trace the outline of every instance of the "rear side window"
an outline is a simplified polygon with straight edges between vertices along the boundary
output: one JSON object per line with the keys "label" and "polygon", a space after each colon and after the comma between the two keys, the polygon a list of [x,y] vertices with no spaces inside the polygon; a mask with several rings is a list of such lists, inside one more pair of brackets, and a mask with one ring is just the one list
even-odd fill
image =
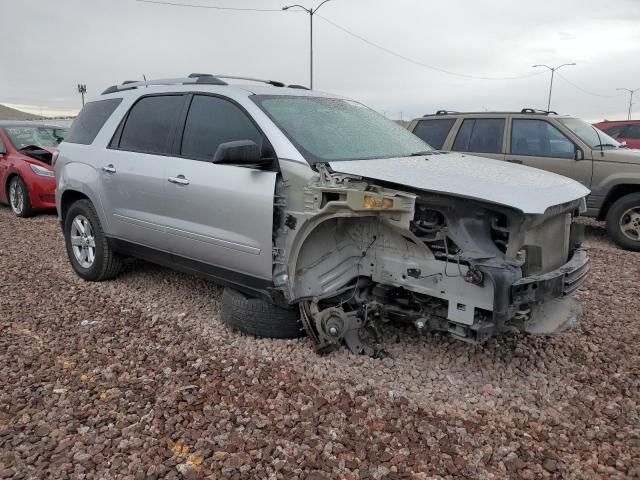
{"label": "rear side window", "polygon": [[614,125],[616,126],[609,127],[602,129],[603,128],[600,129],[609,135],[614,138],[616,138],[620,137],[623,132],[627,127],[627,125]]}
{"label": "rear side window", "polygon": [[65,142],[88,145],[92,143],[102,127],[121,102],[122,98],[115,98],[90,102],[86,104],[74,121],[67,136],[64,139]]}
{"label": "rear side window", "polygon": [[423,140],[435,149],[441,149],[443,146],[449,132],[455,122],[455,119],[432,119],[419,121],[413,131],[413,133]]}
{"label": "rear side window", "polygon": [[514,119],[512,123],[511,142],[511,153],[515,155],[538,156],[545,157],[568,158],[572,159],[575,155],[575,145],[555,127],[547,121],[531,119]]}
{"label": "rear side window", "polygon": [[630,124],[624,135],[624,138],[633,139],[640,139],[640,125],[638,124],[632,124],[631,126]]}
{"label": "rear side window", "polygon": [[181,154],[186,157],[202,160],[211,160],[220,144],[240,140],[251,140],[261,147],[263,140],[263,136],[249,118],[238,106],[227,100],[212,96],[197,95],[193,98],[186,121],[182,143]]}
{"label": "rear side window", "polygon": [[462,124],[459,130],[452,148],[453,151],[487,153],[501,153],[505,123],[504,119],[465,119]]}
{"label": "rear side window", "polygon": [[171,148],[177,121],[181,113],[184,100],[184,95],[159,95],[157,96],[143,97],[131,108],[123,128],[118,148],[124,150],[146,153],[171,154]]}

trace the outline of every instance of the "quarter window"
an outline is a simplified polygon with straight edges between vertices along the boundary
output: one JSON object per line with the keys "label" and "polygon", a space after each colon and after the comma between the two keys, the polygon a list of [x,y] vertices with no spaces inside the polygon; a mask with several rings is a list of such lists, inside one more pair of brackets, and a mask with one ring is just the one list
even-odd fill
{"label": "quarter window", "polygon": [[90,102],[86,104],[72,124],[69,133],[64,139],[65,142],[89,145],[94,141],[97,135],[108,119],[121,102],[122,98],[108,99]]}
{"label": "quarter window", "polygon": [[245,113],[238,107],[230,101],[217,97],[212,96],[196,95],[192,101],[187,118],[182,142],[181,155],[200,160],[211,160],[220,144],[233,141],[244,140],[252,140],[261,148],[263,141],[263,136]]}
{"label": "quarter window", "polygon": [[419,121],[413,131],[413,133],[423,140],[435,149],[440,149],[442,148],[449,133],[456,119],[432,119]]}
{"label": "quarter window", "polygon": [[511,153],[515,155],[569,158],[574,158],[575,152],[575,145],[555,127],[548,122],[543,120],[529,119],[514,119],[512,123],[511,142]]}
{"label": "quarter window", "polygon": [[465,119],[462,124],[451,149],[455,151],[485,153],[501,153],[504,130],[504,119]]}
{"label": "quarter window", "polygon": [[147,153],[166,154],[171,153],[171,145],[176,124],[185,98],[181,95],[162,95],[141,98],[131,109],[126,120],[119,143],[119,149]]}

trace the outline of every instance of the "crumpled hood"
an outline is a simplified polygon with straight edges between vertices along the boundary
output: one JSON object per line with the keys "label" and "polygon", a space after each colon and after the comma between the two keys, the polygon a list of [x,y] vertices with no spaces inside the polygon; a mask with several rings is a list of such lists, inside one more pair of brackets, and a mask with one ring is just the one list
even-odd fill
{"label": "crumpled hood", "polygon": [[528,214],[542,214],[549,207],[575,200],[584,197],[590,193],[588,189],[572,179],[541,170],[511,163],[452,152],[450,153],[411,157],[347,161],[333,161],[328,164],[334,171],[393,183],[427,191],[448,194],[485,201],[514,208]]}
{"label": "crumpled hood", "polygon": [[596,161],[602,159],[613,162],[625,163],[640,164],[640,149],[617,148],[615,149],[607,149],[603,151],[604,157],[599,156],[601,155],[599,150],[593,150],[593,156]]}

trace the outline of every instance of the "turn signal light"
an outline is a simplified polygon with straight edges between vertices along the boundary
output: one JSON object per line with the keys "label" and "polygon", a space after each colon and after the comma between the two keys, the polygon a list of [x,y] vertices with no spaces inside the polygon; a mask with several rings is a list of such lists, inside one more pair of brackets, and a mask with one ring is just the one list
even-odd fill
{"label": "turn signal light", "polygon": [[363,207],[367,209],[388,209],[393,208],[393,198],[389,197],[379,197],[369,194],[365,194],[363,200]]}

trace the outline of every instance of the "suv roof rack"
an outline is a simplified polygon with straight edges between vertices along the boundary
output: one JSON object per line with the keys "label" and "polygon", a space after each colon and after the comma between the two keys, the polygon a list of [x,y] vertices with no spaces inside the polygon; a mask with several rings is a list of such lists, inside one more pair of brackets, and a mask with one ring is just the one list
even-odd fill
{"label": "suv roof rack", "polygon": [[[112,85],[102,92],[102,95],[153,85],[180,85],[195,84],[218,85],[229,85],[222,79],[235,80],[243,80],[264,83],[277,87],[286,87],[283,82],[272,80],[267,80],[249,77],[219,75],[215,75],[204,73],[192,73],[184,78],[159,79],[146,81],[134,81],[128,80],[119,85]],[[307,88],[297,85],[293,85],[289,88]]]}
{"label": "suv roof rack", "polygon": [[[461,112],[454,111],[442,110],[437,110],[435,114],[438,115],[456,114]],[[428,116],[432,114],[427,114],[423,116]]]}
{"label": "suv roof rack", "polygon": [[557,115],[559,114],[555,111],[539,109],[528,108],[524,108],[519,112],[522,113],[527,113],[532,114],[530,113],[548,114],[546,115],[551,114]]}

